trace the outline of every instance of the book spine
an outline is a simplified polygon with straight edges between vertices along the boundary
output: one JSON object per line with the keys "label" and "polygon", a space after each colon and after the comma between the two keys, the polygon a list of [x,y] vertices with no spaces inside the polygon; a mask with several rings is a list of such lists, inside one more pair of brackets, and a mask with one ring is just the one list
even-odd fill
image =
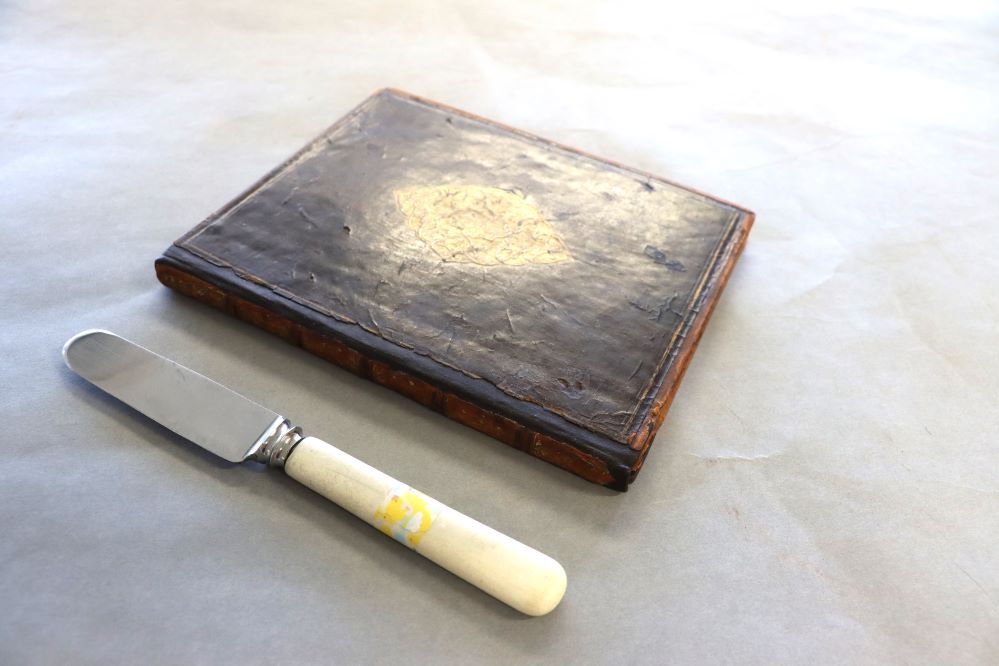
{"label": "book spine", "polygon": [[338,340],[307,328],[298,323],[209,283],[200,278],[163,261],[157,261],[155,266],[158,279],[167,287],[216,308],[273,334],[351,372],[395,391],[431,409],[517,449],[571,472],[589,481],[623,492],[635,473],[623,478],[612,474],[604,460],[580,451],[568,443],[529,428],[522,424],[447,392],[400,369],[366,356]]}

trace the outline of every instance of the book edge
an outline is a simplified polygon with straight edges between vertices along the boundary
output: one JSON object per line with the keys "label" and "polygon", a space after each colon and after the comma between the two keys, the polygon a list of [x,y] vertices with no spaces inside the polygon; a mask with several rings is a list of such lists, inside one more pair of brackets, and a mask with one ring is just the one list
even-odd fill
{"label": "book edge", "polygon": [[644,177],[697,195],[745,214],[754,215],[754,213],[742,206],[699,189],[666,178],[648,171],[641,169],[561,143],[474,113],[395,88],[387,87],[376,90],[364,103],[382,94],[388,94],[459,115],[467,119],[504,130],[530,140],[607,165],[626,172]]}
{"label": "book edge", "polygon": [[[446,389],[421,377],[398,363],[358,349],[359,345],[320,332],[308,325],[272,310],[200,277],[169,251],[155,261],[156,278],[165,286],[273,334],[359,376],[391,389],[439,413],[526,453],[569,471],[589,481],[623,492],[634,477],[630,471],[638,454],[628,447],[593,432],[589,442],[566,436],[538,423],[526,424],[524,419],[481,405],[473,396],[450,387]],[[195,255],[190,255],[195,261],[206,261]],[[519,401],[527,409],[532,405]],[[579,427],[569,423],[570,429]]]}
{"label": "book edge", "polygon": [[719,258],[716,265],[717,269],[706,283],[698,303],[694,307],[696,313],[682,333],[682,340],[672,363],[667,364],[668,369],[644,417],[629,439],[629,446],[639,454],[633,465],[631,472],[632,479],[637,475],[642,466],[657,432],[665,419],[710,319],[730,278],[738,259],[744,250],[752,227],[755,222],[755,213],[746,211],[733,230],[736,237],[728,239],[725,244],[725,250]]}

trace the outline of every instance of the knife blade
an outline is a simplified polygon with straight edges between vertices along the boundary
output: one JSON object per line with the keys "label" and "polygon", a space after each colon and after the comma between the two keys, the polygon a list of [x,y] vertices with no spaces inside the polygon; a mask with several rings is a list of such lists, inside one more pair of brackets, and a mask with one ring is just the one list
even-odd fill
{"label": "knife blade", "polygon": [[463,514],[402,483],[317,438],[304,435],[283,416],[190,369],[108,331],[93,329],[75,335],[63,346],[63,356],[68,367],[94,385],[201,447],[230,462],[252,460],[285,470],[287,474],[398,541],[503,602],[528,615],[545,615],[559,604],[567,587],[563,566],[550,557]]}

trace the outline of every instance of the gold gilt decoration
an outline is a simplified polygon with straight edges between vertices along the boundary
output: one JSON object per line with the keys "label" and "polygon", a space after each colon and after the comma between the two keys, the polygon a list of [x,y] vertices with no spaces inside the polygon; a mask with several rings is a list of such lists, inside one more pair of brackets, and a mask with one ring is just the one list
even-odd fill
{"label": "gold gilt decoration", "polygon": [[552,264],[571,261],[572,257],[562,239],[537,208],[520,195],[499,188],[470,185],[444,185],[429,187],[411,187],[394,191],[395,199],[409,226],[443,261],[491,266],[498,265],[515,266],[534,264]]}

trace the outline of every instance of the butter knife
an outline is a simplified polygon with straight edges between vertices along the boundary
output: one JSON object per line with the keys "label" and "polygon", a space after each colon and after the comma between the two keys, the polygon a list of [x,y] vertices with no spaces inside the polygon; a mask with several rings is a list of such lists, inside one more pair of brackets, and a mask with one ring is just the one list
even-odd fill
{"label": "butter knife", "polygon": [[86,330],[69,339],[62,349],[67,365],[86,380],[173,431],[229,462],[257,461],[283,470],[290,476],[421,555],[526,615],[545,615],[558,605],[567,586],[564,568],[552,558],[438,502],[315,437],[306,436],[287,419],[208,378],[121,337],[104,330]]}

